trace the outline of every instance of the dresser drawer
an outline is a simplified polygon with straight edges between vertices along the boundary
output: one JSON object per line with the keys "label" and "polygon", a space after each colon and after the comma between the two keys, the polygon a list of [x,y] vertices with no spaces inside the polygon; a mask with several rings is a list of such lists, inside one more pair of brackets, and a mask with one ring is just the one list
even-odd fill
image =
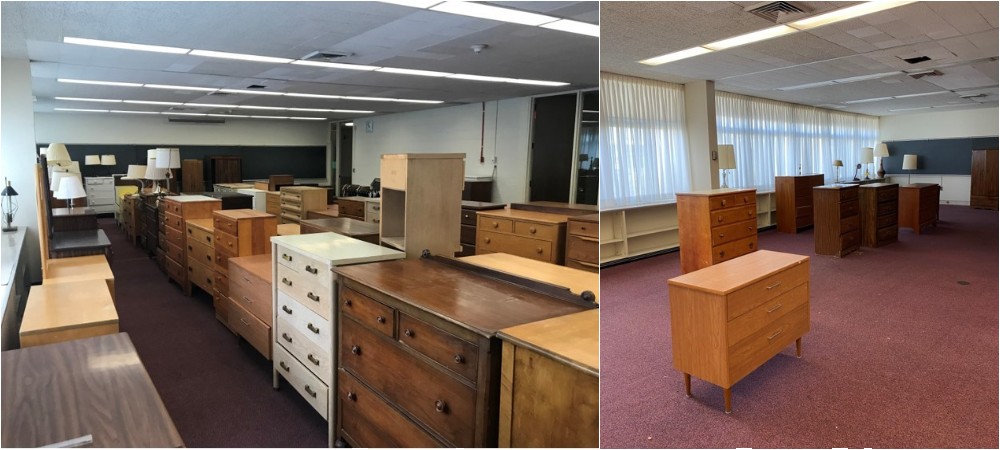
{"label": "dresser drawer", "polygon": [[161,205],[161,207],[165,208],[165,211],[173,214],[179,216],[183,216],[182,206],[179,203],[168,200],[165,200]]}
{"label": "dresser drawer", "polygon": [[340,419],[341,430],[356,446],[366,448],[402,448],[406,447],[423,448],[441,447],[442,445],[394,408],[381,399],[377,394],[366,387],[353,376],[342,370],[338,370],[338,388],[341,408],[337,415]]}
{"label": "dresser drawer", "polygon": [[169,242],[165,242],[163,246],[165,253],[167,257],[172,259],[177,262],[185,262],[186,260],[184,249],[180,247],[173,244]]}
{"label": "dresser drawer", "polygon": [[785,292],[809,280],[809,268],[808,263],[801,263],[790,267],[777,273],[773,273],[764,278],[730,294],[728,305],[728,320],[738,317]]}
{"label": "dresser drawer", "polygon": [[364,219],[364,206],[361,202],[350,200],[338,200],[338,214],[341,216],[350,216]]}
{"label": "dresser drawer", "polygon": [[729,374],[732,379],[740,379],[754,370],[791,343],[809,331],[809,311],[808,302],[770,323],[734,346],[730,347],[730,359]]}
{"label": "dresser drawer", "polygon": [[355,291],[351,289],[343,288],[341,291],[342,312],[346,315],[352,317],[362,324],[381,333],[390,338],[394,337],[395,323],[394,313],[391,308],[377,301]]}
{"label": "dresser drawer", "polygon": [[853,215],[853,216],[842,218],[840,221],[840,229],[842,233],[859,229],[860,225],[860,215]]}
{"label": "dresser drawer", "polygon": [[393,341],[375,334],[349,317],[342,321],[342,335],[340,353],[340,364],[349,372],[385,396],[389,402],[396,404],[418,420],[432,428],[452,445],[459,447],[470,447],[474,444],[476,391],[453,377],[410,354]]}
{"label": "dresser drawer", "polygon": [[187,225],[187,233],[189,240],[193,240],[196,242],[205,244],[213,247],[214,237],[212,232],[203,229],[195,226]]}
{"label": "dresser drawer", "polygon": [[477,243],[477,254],[495,252],[501,252],[538,260],[542,261],[551,262],[552,258],[552,242],[538,239],[502,234],[484,231],[481,228],[477,233],[479,237]]}
{"label": "dresser drawer", "polygon": [[896,225],[898,222],[898,214],[894,212],[891,214],[879,215],[876,220],[876,228],[881,228],[886,227],[892,225]]}
{"label": "dresser drawer", "polygon": [[332,352],[323,349],[303,334],[283,317],[278,317],[275,329],[274,341],[276,342],[293,356],[315,375],[322,380],[331,380],[333,365]]}
{"label": "dresser drawer", "polygon": [[761,304],[755,308],[729,322],[727,326],[727,346],[732,347],[744,339],[769,325],[782,316],[789,313],[807,302],[809,298],[809,283],[803,283]]}
{"label": "dresser drawer", "polygon": [[529,222],[515,221],[514,224],[514,234],[537,239],[541,239],[550,241],[555,240],[559,237],[559,226],[555,225],[533,223]]}
{"label": "dresser drawer", "polygon": [[283,201],[281,205],[282,213],[287,214],[293,215],[297,217],[302,217],[302,209],[300,204],[294,203],[288,203]]}
{"label": "dresser drawer", "polygon": [[475,210],[461,209],[461,224],[466,225],[470,225],[475,227],[477,223],[477,215]]}
{"label": "dresser drawer", "polygon": [[281,212],[279,216],[280,220],[280,223],[298,223],[302,220],[300,215],[286,212]]}
{"label": "dresser drawer", "polygon": [[180,228],[166,227],[165,234],[166,240],[171,243],[179,247],[185,247],[186,244],[184,235]]}
{"label": "dresser drawer", "polygon": [[278,319],[283,318],[296,330],[326,352],[330,352],[332,344],[331,322],[324,319],[309,309],[303,306],[283,292],[277,291],[277,309],[275,313]]}
{"label": "dresser drawer", "polygon": [[165,233],[166,229],[166,222],[162,220],[158,220],[156,225],[159,233]]}
{"label": "dresser drawer", "polygon": [[237,237],[231,234],[217,228],[214,230],[215,246],[216,250],[222,249],[233,256],[239,256],[239,241]]}
{"label": "dresser drawer", "polygon": [[221,294],[216,290],[213,294],[213,305],[216,317],[228,328],[232,331],[231,327],[228,320],[228,316],[230,307],[230,300],[225,295]]}
{"label": "dresser drawer", "polygon": [[838,192],[840,192],[840,201],[843,202],[852,201],[858,198],[859,189],[842,189]]}
{"label": "dresser drawer", "polygon": [[230,265],[229,278],[230,282],[229,291],[231,299],[266,324],[271,325],[273,312],[272,310],[271,285],[267,283],[236,265]]}
{"label": "dresser drawer", "polygon": [[271,359],[271,327],[261,321],[252,314],[240,306],[240,304],[230,299],[228,318],[230,328],[235,331],[240,335],[256,349],[268,359]]}
{"label": "dresser drawer", "polygon": [[566,259],[565,264],[566,267],[592,272],[599,273],[600,265],[595,263],[584,261],[579,261],[571,259]]}
{"label": "dresser drawer", "polygon": [[281,191],[281,200],[282,204],[295,204],[300,205],[302,202],[302,197],[301,193],[297,192],[287,191]]}
{"label": "dresser drawer", "polygon": [[371,215],[376,216],[380,215],[381,207],[380,203],[376,202],[365,202],[366,215]]}
{"label": "dresser drawer", "polygon": [[877,198],[879,202],[897,200],[898,198],[898,187],[893,186],[893,187],[880,188],[877,193]]}
{"label": "dresser drawer", "polygon": [[895,223],[890,226],[879,228],[876,232],[876,238],[878,242],[882,242],[895,241],[898,239],[898,227]]}
{"label": "dresser drawer", "polygon": [[[303,305],[327,321],[331,320],[333,289],[322,285],[316,276],[309,273],[296,272],[279,264],[274,282],[278,290],[297,300]],[[328,273],[327,278],[333,275]]]}
{"label": "dresser drawer", "polygon": [[187,261],[188,281],[202,288],[207,292],[213,292],[214,286],[214,271],[211,267],[199,262],[190,256]]}
{"label": "dresser drawer", "polygon": [[229,294],[229,288],[230,282],[227,274],[218,271],[218,265],[216,265],[214,278],[215,282],[214,284],[216,291],[226,296],[230,295]]}
{"label": "dresser drawer", "polygon": [[236,255],[228,251],[223,248],[215,247],[215,265],[216,271],[224,274],[228,275],[228,260],[232,257],[236,257]]}
{"label": "dresser drawer", "polygon": [[231,217],[226,216],[214,215],[213,220],[214,229],[217,231],[221,231],[227,233],[231,235],[238,235],[238,227],[237,220]]}
{"label": "dresser drawer", "polygon": [[743,207],[714,211],[710,212],[710,224],[714,226],[721,225],[731,224],[742,221],[747,220],[751,218],[755,218],[755,206],[749,205]]}
{"label": "dresser drawer", "polygon": [[283,266],[301,274],[309,275],[321,285],[328,288],[332,288],[332,274],[328,263],[319,261],[311,257],[285,247],[278,247],[278,253],[275,257],[280,266]]}
{"label": "dresser drawer", "polygon": [[845,231],[840,237],[841,249],[845,250],[843,251],[857,249],[860,245],[860,240],[861,238],[859,229],[855,229],[850,231]]}
{"label": "dresser drawer", "polygon": [[168,212],[164,216],[164,222],[166,226],[174,228],[178,230],[184,230],[186,227],[185,223],[182,217]]}
{"label": "dresser drawer", "polygon": [[566,242],[566,258],[588,262],[595,263],[599,260],[599,241],[592,237],[586,236],[568,235]]}
{"label": "dresser drawer", "polygon": [[571,219],[567,221],[567,233],[571,235],[575,235],[599,238],[599,224],[588,222],[579,222]]}
{"label": "dresser drawer", "polygon": [[756,234],[756,230],[757,224],[756,220],[749,220],[733,224],[715,227],[711,229],[712,237],[712,245],[715,246],[736,240],[745,238]]}
{"label": "dresser drawer", "polygon": [[709,198],[709,206],[710,210],[715,210],[739,206],[756,205],[756,200],[755,195],[752,191],[747,193],[730,194],[720,195],[714,195]]}
{"label": "dresser drawer", "polygon": [[508,219],[504,219],[491,217],[487,217],[480,215],[477,226],[478,230],[504,232],[509,233],[513,231],[513,221]]}
{"label": "dresser drawer", "polygon": [[168,277],[172,279],[183,286],[187,281],[187,270],[184,266],[185,263],[174,261],[166,257],[163,266],[167,273]]}
{"label": "dresser drawer", "polygon": [[896,214],[898,211],[898,203],[894,202],[880,202],[877,206],[877,212],[876,214],[880,216],[892,214]]}
{"label": "dresser drawer", "polygon": [[859,203],[856,201],[845,201],[840,203],[840,216],[843,217],[858,215],[859,211]]}
{"label": "dresser drawer", "polygon": [[814,209],[812,205],[805,205],[803,206],[796,206],[795,210],[796,212],[796,221],[799,223],[808,223],[812,221],[814,213]]}
{"label": "dresser drawer", "polygon": [[403,313],[399,313],[399,342],[414,349],[475,384],[477,380],[478,370],[478,346],[417,319],[408,316]]}
{"label": "dresser drawer", "polygon": [[460,232],[460,243],[466,244],[475,245],[476,233],[476,227],[468,225],[461,225]]}
{"label": "dresser drawer", "polygon": [[749,237],[715,246],[712,249],[713,254],[712,265],[741,256],[754,251],[757,249],[757,235],[755,234]]}
{"label": "dresser drawer", "polygon": [[212,266],[215,264],[215,252],[213,246],[203,244],[195,242],[189,242],[187,246],[187,252],[190,257],[200,263]]}
{"label": "dresser drawer", "polygon": [[328,418],[329,388],[280,346],[276,346],[272,349],[277,372],[281,374],[324,419]]}

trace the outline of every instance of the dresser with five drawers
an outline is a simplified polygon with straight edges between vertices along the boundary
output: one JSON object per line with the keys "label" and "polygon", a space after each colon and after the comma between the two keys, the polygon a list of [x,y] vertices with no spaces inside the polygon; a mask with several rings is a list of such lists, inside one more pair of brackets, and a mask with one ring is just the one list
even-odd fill
{"label": "dresser with five drawers", "polygon": [[756,191],[752,189],[716,189],[677,194],[677,211],[679,227],[678,231],[680,247],[682,272],[686,273],[757,251]]}
{"label": "dresser with five drawers", "polygon": [[164,226],[165,241],[163,248],[166,255],[165,262],[165,268],[168,276],[179,284],[186,295],[192,294],[188,275],[187,231],[186,220],[195,219],[211,218],[213,212],[219,210],[222,202],[220,200],[200,195],[165,196],[160,202],[160,207],[164,212],[163,222]]}

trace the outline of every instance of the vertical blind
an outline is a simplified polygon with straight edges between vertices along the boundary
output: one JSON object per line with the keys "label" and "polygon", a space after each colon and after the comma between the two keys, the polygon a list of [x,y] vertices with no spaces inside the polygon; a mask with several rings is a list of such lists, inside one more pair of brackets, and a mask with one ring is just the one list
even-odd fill
{"label": "vertical blind", "polygon": [[685,126],[684,91],[681,85],[602,72],[600,83],[600,140],[601,164],[599,190],[600,209],[604,210],[644,204],[667,202],[675,200],[675,193],[689,189],[691,185]]}

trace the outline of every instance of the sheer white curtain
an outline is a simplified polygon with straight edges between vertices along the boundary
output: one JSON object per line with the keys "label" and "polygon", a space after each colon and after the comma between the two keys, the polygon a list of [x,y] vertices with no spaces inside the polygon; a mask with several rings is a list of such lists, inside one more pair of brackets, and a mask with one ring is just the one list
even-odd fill
{"label": "sheer white curtain", "polygon": [[600,84],[601,93],[600,142],[601,161],[600,180],[600,209],[604,210],[636,205],[675,201],[675,193],[689,189],[691,185],[685,127],[684,92],[681,85],[602,72]]}
{"label": "sheer white curtain", "polygon": [[732,187],[753,187],[759,190],[773,190],[775,175],[789,175],[823,173],[828,184],[835,181],[836,171],[832,164],[835,159],[843,160],[844,165],[840,176],[842,180],[853,178],[855,164],[860,163],[861,148],[875,146],[878,138],[878,117],[836,111],[717,91],[716,98],[718,144],[734,144],[737,166]]}

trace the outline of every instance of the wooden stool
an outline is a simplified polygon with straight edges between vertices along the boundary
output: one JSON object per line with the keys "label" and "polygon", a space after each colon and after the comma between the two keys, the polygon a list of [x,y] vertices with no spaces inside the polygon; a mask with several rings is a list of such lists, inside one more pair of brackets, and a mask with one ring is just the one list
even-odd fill
{"label": "wooden stool", "polygon": [[105,280],[101,279],[88,280],[35,286],[30,289],[20,329],[20,346],[25,347],[54,343],[108,334],[119,333],[119,318]]}
{"label": "wooden stool", "polygon": [[46,277],[43,281],[43,285],[90,280],[105,280],[111,297],[115,302],[115,284],[114,275],[106,258],[102,255],[85,256],[49,260],[46,273]]}

